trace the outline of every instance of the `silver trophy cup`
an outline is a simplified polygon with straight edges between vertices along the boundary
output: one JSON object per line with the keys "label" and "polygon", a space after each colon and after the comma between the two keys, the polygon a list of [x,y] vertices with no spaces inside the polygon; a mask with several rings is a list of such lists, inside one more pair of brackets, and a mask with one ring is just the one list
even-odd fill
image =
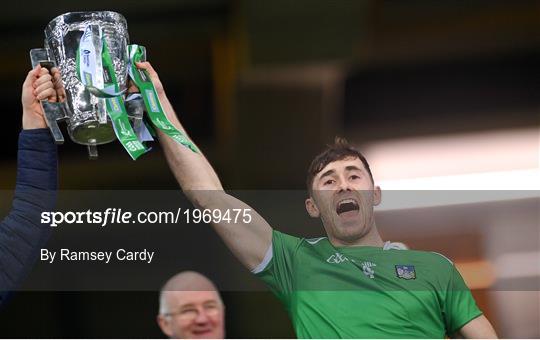
{"label": "silver trophy cup", "polygon": [[[45,28],[45,35],[44,48],[37,48],[30,51],[32,68],[39,64],[47,68],[58,67],[60,71],[63,88],[59,96],[60,102],[52,103],[45,100],[41,102],[47,123],[57,144],[62,144],[64,140],[58,125],[59,121],[65,120],[67,124],[67,130],[71,139],[78,144],[87,145],[90,158],[97,158],[97,150],[96,146],[114,141],[116,137],[111,121],[107,114],[105,99],[82,82],[80,76],[81,56],[80,52],[82,35],[88,35],[92,37],[89,42],[96,51],[97,56],[102,54],[102,40],[106,45],[120,92],[125,92],[127,85],[129,62],[127,52],[127,47],[129,39],[126,20],[120,13],[107,11],[97,12],[74,12],[61,15],[52,20]],[[142,118],[142,102],[127,104],[128,114],[132,122],[139,123]],[[101,58],[96,58],[99,67],[103,67]],[[103,78],[104,74],[98,74],[99,78]]]}

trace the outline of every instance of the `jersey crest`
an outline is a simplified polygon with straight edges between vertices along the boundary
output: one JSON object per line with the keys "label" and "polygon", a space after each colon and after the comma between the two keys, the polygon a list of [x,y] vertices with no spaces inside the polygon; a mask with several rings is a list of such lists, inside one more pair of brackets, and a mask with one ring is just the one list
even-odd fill
{"label": "jersey crest", "polygon": [[371,279],[374,279],[375,277],[375,272],[374,267],[376,267],[376,264],[371,262],[366,261],[361,263],[362,270],[365,275]]}
{"label": "jersey crest", "polygon": [[397,277],[403,279],[407,280],[416,279],[416,274],[414,266],[410,265],[396,265],[395,268]]}

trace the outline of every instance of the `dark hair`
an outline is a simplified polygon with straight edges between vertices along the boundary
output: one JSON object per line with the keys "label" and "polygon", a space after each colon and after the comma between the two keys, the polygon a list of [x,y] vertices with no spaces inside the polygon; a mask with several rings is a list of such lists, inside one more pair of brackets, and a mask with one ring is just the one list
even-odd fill
{"label": "dark hair", "polygon": [[321,153],[315,157],[308,169],[307,178],[307,188],[309,193],[312,194],[312,187],[314,178],[322,169],[332,162],[345,159],[351,157],[360,159],[369,174],[373,183],[373,176],[369,165],[365,157],[353,146],[345,139],[340,137],[336,137],[333,145],[327,145],[327,148]]}

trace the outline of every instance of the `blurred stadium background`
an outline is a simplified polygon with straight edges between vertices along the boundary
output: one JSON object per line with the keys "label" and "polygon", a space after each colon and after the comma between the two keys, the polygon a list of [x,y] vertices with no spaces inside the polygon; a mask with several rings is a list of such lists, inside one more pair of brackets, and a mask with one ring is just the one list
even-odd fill
{"label": "blurred stadium background", "polygon": [[[341,1],[299,0],[295,1],[157,0],[151,2],[94,0],[85,5],[65,0],[48,3],[33,1],[19,2],[3,8],[0,26],[2,115],[0,189],[11,190],[15,184],[17,135],[20,128],[20,87],[29,67],[28,49],[43,46],[43,28],[54,16],[71,11],[108,9],[122,13],[128,21],[131,42],[147,46],[149,60],[154,64],[185,127],[211,160],[227,189],[304,190],[306,169],[312,157],[336,135],[344,136],[364,151],[383,190],[434,189],[442,193],[434,199],[403,200],[380,208],[378,224],[385,238],[404,242],[412,248],[438,251],[453,259],[472,289],[476,299],[502,337],[540,338],[540,228],[539,223],[540,5],[539,1],[392,1]],[[154,292],[20,292],[0,313],[0,326],[2,337],[161,337],[155,321],[158,295]],[[100,160],[87,161],[85,148],[69,141],[60,148],[61,189],[177,189],[177,185],[166,164],[159,146],[136,162],[132,162],[117,142],[99,148]],[[266,292],[224,292],[227,309],[227,333],[229,337],[294,337],[284,310],[275,298]],[[485,195],[463,193],[455,202],[442,189],[493,190]]]}

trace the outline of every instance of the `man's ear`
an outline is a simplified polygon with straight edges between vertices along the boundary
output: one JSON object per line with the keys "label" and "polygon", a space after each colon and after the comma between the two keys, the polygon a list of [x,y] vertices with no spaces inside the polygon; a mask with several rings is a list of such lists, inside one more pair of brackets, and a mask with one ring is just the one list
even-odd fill
{"label": "man's ear", "polygon": [[382,194],[381,190],[379,186],[375,186],[374,188],[373,199],[373,204],[374,206],[378,206],[381,202],[382,198]]}
{"label": "man's ear", "polygon": [[309,215],[314,218],[318,218],[320,216],[320,212],[314,201],[312,197],[311,197],[307,199],[306,198],[305,203],[306,209]]}
{"label": "man's ear", "polygon": [[157,316],[157,322],[162,332],[170,338],[172,338],[173,334],[173,333],[168,320],[167,320],[166,316],[160,314],[160,315]]}

